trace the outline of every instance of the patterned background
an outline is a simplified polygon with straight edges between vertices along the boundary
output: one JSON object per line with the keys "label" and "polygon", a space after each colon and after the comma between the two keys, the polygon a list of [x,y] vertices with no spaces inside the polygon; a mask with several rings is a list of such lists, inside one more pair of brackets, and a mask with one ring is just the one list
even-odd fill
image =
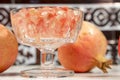
{"label": "patterned background", "polygon": [[[106,52],[106,57],[113,59],[114,63],[112,64],[120,64],[120,59],[119,59],[117,54],[118,52],[117,50],[118,38],[120,34],[120,4],[119,4],[113,3],[115,4],[71,4],[67,6],[72,6],[81,8],[82,11],[83,9],[84,15],[84,20],[90,21],[91,22],[98,26],[102,31],[105,35],[107,39],[109,44],[108,45],[107,54]],[[23,45],[19,44],[19,51],[17,59],[15,63],[15,65],[25,65],[36,64],[40,64],[40,53],[36,48]],[[15,5],[9,4],[0,4],[0,23],[1,23],[7,26],[11,31],[12,29],[10,22],[10,14],[9,14],[11,9],[16,8],[18,8],[28,6],[40,6],[37,4],[38,5],[28,4],[19,4]],[[57,59],[57,57],[55,57],[55,61],[58,62]],[[42,3],[41,5],[43,6]]]}

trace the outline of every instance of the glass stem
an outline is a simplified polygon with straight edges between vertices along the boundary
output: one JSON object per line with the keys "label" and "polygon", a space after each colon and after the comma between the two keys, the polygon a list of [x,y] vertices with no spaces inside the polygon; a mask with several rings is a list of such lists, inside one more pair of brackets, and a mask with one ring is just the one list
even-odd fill
{"label": "glass stem", "polygon": [[52,67],[53,67],[54,58],[55,54],[54,56],[54,50],[45,50],[41,49],[41,56],[40,54],[41,60],[41,67],[47,68]]}

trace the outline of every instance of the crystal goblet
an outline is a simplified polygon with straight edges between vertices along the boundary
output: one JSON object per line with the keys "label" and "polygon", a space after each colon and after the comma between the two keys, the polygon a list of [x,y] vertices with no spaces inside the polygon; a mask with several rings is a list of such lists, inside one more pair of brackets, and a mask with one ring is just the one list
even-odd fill
{"label": "crystal goblet", "polygon": [[[21,71],[22,76],[33,77],[60,77],[67,76],[71,76],[75,73],[71,70],[64,69],[62,68],[58,68],[54,66],[53,65],[54,53],[55,49],[56,49],[66,43],[73,43],[76,39],[80,30],[83,19],[83,12],[78,8],[54,6],[44,6],[40,7],[29,7],[17,9],[12,10],[10,14],[11,16],[11,21],[13,29],[14,32],[19,43],[30,46],[34,46],[35,47],[41,51],[41,67],[32,69]],[[50,58],[47,58],[48,57]]]}

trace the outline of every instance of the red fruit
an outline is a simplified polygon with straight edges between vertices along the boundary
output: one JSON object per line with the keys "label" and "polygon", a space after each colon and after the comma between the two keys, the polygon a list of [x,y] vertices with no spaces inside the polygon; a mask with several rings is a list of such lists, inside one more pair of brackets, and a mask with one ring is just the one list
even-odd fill
{"label": "red fruit", "polygon": [[118,53],[120,57],[120,38],[119,36],[118,45]]}
{"label": "red fruit", "polygon": [[[51,37],[51,35],[54,35],[56,37],[63,37],[67,36],[63,34],[66,34],[68,31],[69,27],[71,27],[71,31],[72,30],[73,30],[72,28],[76,28],[74,27],[78,21],[77,21],[79,17],[79,14],[73,10],[67,7],[49,7],[45,6],[47,7],[37,8],[23,8],[19,10],[19,11],[14,14],[13,12],[11,15],[12,21],[12,25],[16,27],[15,29],[17,33],[18,34],[16,35],[21,37],[19,38],[24,40],[22,36],[24,34],[28,37],[30,38],[31,37],[36,40],[39,40],[41,36],[42,37]],[[23,30],[24,27],[24,32]]]}
{"label": "red fruit", "polygon": [[58,49],[58,58],[60,62],[64,67],[68,69],[73,70],[76,72],[87,72],[89,71],[96,66],[102,70],[103,72],[107,72],[106,68],[110,68],[111,60],[107,60],[105,57],[105,55],[107,48],[107,41],[105,37],[101,31],[94,25],[88,22],[84,21],[82,27],[82,28],[77,39],[75,43],[69,43],[62,46]]}
{"label": "red fruit", "polygon": [[7,28],[0,24],[0,73],[4,71],[10,67],[15,61],[17,56],[18,50],[18,45],[17,41],[15,37],[12,33],[13,32],[10,32]]}

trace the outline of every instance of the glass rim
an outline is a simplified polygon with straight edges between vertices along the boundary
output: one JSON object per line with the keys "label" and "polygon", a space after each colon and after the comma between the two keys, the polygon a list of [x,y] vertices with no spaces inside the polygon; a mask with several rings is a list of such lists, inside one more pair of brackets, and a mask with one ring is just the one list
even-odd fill
{"label": "glass rim", "polygon": [[17,13],[19,10],[24,9],[33,8],[37,9],[37,8],[50,7],[67,7],[68,9],[77,10],[79,15],[78,18],[80,20],[77,21],[77,25],[80,21],[81,23],[81,28],[82,26],[82,22],[84,19],[84,12],[79,8],[81,7],[77,7],[67,6],[58,6],[54,5],[50,5],[48,6],[30,6],[18,8],[15,8],[10,11],[10,15],[13,14]]}
{"label": "glass rim", "polygon": [[62,7],[60,8],[65,7],[66,7],[70,9],[74,10],[74,9],[79,11],[79,12],[83,14],[83,12],[79,7],[75,7],[65,6],[52,6],[48,5],[50,6],[37,6],[33,7],[35,6],[31,6],[25,7],[15,8],[9,11],[12,12],[17,12],[22,9],[25,8],[23,9],[33,8],[37,9],[38,8],[49,7],[53,8],[51,7]]}
{"label": "glass rim", "polygon": [[[58,6],[54,5],[56,6],[52,5],[48,5],[50,6],[34,6],[36,7],[32,6],[24,7],[19,8],[15,8],[10,11],[10,14],[14,14],[18,12],[20,10],[25,8],[25,9],[29,8],[33,8],[37,9],[37,8],[50,7],[66,7],[73,10],[78,10],[78,11],[80,15],[77,17],[81,19],[78,20],[78,23],[84,20],[84,12],[78,7],[74,7],[70,6],[72,7],[68,6]],[[81,27],[82,27],[82,26],[81,25]]]}

